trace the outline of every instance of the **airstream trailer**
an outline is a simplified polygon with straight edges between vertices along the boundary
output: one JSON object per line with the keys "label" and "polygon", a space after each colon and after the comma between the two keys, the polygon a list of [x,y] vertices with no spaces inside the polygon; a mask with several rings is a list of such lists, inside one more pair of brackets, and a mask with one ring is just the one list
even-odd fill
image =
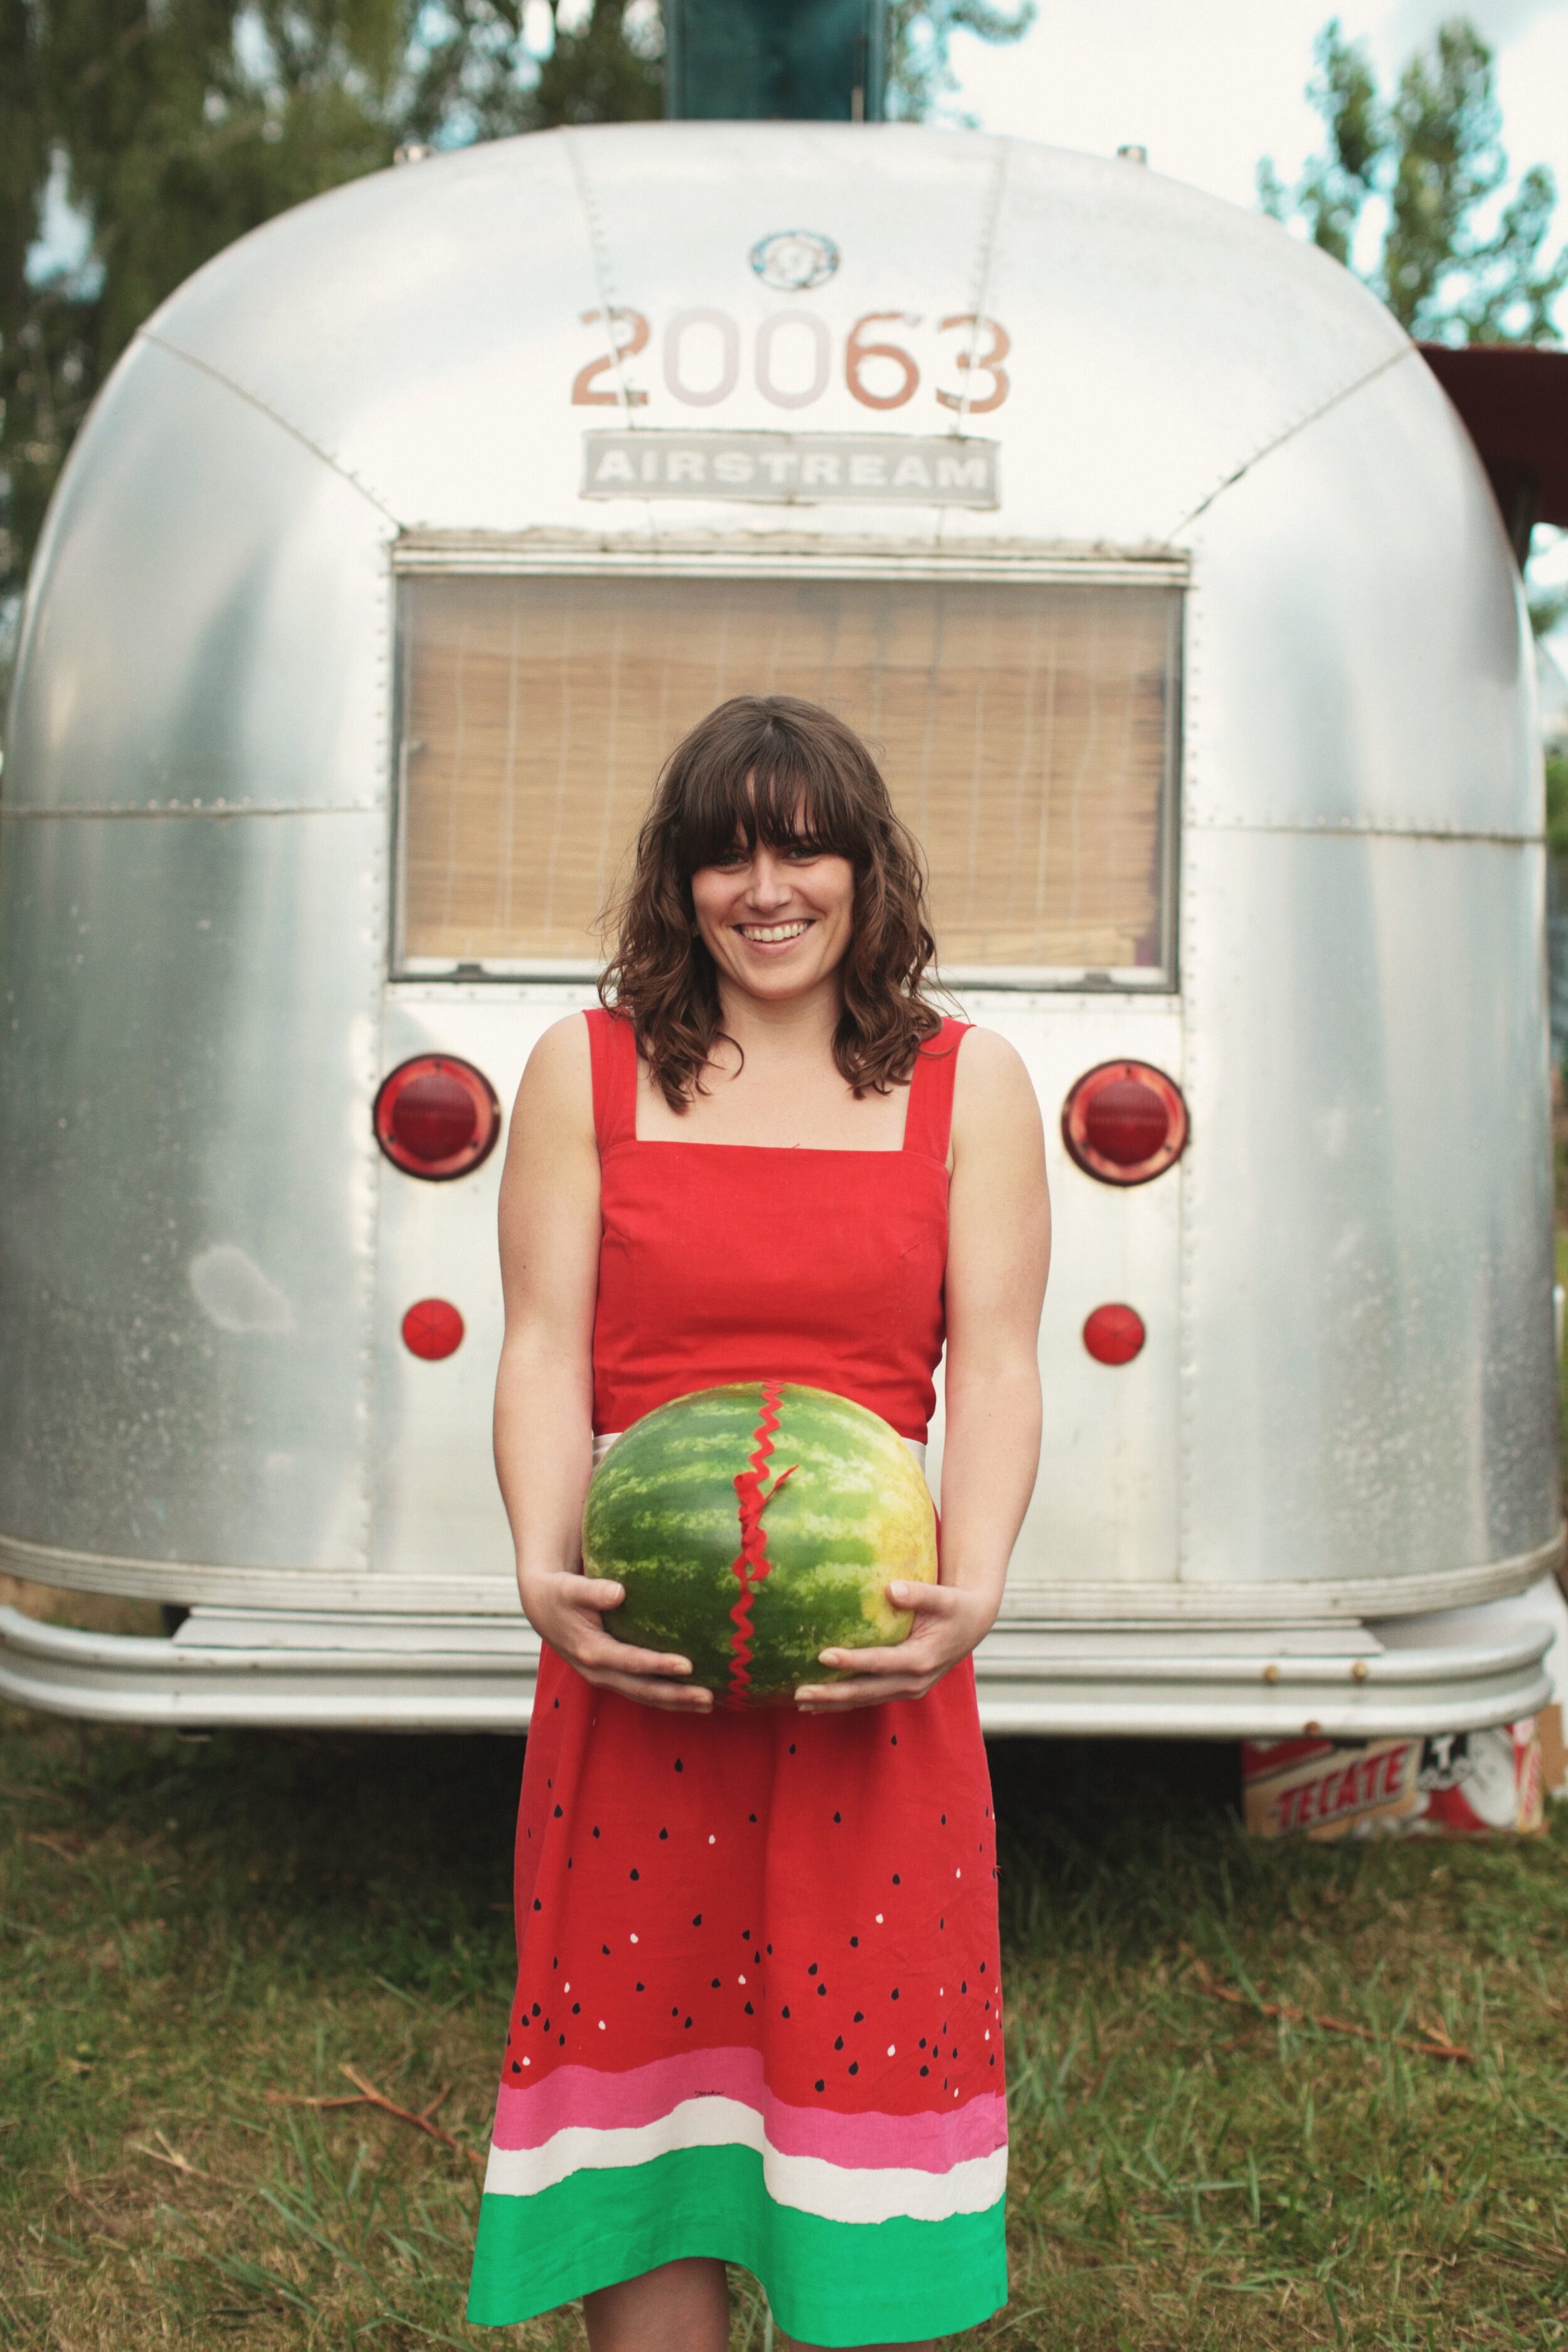
{"label": "airstream trailer", "polygon": [[1345,272],[1276,227],[1138,166],[910,125],[683,122],[554,132],[478,147],[355,183],[273,222],[205,267],[139,334],[82,432],[48,523],[27,598],[5,776],[0,1095],[0,1566],[19,1576],[160,1601],[187,1613],[171,1640],[110,1638],[0,1615],[0,1689],[82,1715],[210,1723],[521,1727],[534,1668],[489,1456],[489,1399],[501,1323],[493,1232],[500,1128],[541,1029],[594,997],[596,918],[662,756],[691,719],[733,690],[789,688],[834,704],[872,738],[928,856],[946,977],[970,1015],[1016,1043],[1046,1110],[1060,1241],[1042,1336],[1045,1458],[1002,1620],[978,1660],[992,1728],[1357,1737],[1500,1723],[1541,1704],[1549,1626],[1452,1615],[1540,1585],[1560,1560],[1539,766],[1517,572],[1476,451],[1415,347]]}

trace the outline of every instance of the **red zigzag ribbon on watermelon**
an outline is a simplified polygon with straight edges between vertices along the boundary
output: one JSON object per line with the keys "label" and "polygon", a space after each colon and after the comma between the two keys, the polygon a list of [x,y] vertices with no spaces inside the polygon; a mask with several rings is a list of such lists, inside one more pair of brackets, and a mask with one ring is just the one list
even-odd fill
{"label": "red zigzag ribbon on watermelon", "polygon": [[778,1475],[764,1495],[763,1486],[779,1423],[780,1389],[775,1381],[763,1385],[762,1411],[747,1467],[733,1479],[739,1505],[741,1548],[731,1568],[742,1591],[729,1615],[735,1630],[731,1637],[731,1670],[726,1698],[731,1706],[743,1706],[750,1682],[752,1629],[751,1616],[753,1585],[766,1577],[772,1566],[766,1556],[766,1531],[761,1520],[767,1503],[799,1465],[795,1464]]}

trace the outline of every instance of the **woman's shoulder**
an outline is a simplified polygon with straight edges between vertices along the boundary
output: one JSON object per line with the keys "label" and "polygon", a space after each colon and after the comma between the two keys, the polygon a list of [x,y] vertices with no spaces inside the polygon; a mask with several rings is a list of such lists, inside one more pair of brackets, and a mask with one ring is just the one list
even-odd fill
{"label": "woman's shoulder", "polygon": [[1037,1097],[1025,1061],[1016,1047],[999,1033],[977,1025],[960,1030],[954,1082],[953,1118],[955,1135],[971,1127],[988,1127],[994,1122],[1009,1124],[1019,1119],[1037,1125],[1040,1118]]}
{"label": "woman's shoulder", "polygon": [[593,1060],[590,1034],[593,1013],[573,1013],[552,1023],[538,1038],[527,1057],[518,1097],[520,1108],[525,1105],[532,1117],[559,1117],[572,1123],[593,1122]]}

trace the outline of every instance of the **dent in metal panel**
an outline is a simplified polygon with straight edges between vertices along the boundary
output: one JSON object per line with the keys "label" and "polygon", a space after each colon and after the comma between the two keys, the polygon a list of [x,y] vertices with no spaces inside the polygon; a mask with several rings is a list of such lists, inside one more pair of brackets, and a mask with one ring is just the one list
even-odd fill
{"label": "dent in metal panel", "polygon": [[1194,831],[1186,838],[1190,888],[1205,912],[1188,948],[1193,1140],[1184,1163],[1189,1211],[1184,1379],[1189,1391],[1184,1579],[1201,1582],[1343,1580],[1456,1570],[1551,1543],[1559,1517],[1540,850],[1487,845]]}
{"label": "dent in metal panel", "polygon": [[0,872],[0,1531],[68,1550],[260,1566],[356,1567],[368,1559],[369,1358],[374,1146],[369,1135],[385,820],[374,813],[276,818],[67,819],[7,824]]}
{"label": "dent in metal panel", "polygon": [[1468,438],[1429,371],[1415,363],[1386,374],[1261,462],[1211,507],[1195,535],[1197,586],[1189,600],[1192,671],[1198,689],[1189,716],[1186,812],[1190,823],[1281,824],[1319,831],[1364,826],[1539,834],[1542,824],[1540,761],[1525,667],[1530,657],[1514,568],[1489,484]]}
{"label": "dent in metal panel", "polygon": [[385,517],[284,428],[189,364],[141,343],[123,361],[95,408],[70,459],[36,571],[18,667],[5,776],[6,808],[168,804],[373,804],[385,798],[383,718],[390,638]]}

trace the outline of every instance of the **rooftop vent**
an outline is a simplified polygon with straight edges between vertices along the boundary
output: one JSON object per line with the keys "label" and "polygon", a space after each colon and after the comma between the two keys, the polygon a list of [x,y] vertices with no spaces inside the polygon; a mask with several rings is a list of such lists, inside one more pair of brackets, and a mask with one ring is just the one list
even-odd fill
{"label": "rooftop vent", "polygon": [[667,114],[676,120],[880,121],[883,117],[887,70],[887,0],[665,0]]}

